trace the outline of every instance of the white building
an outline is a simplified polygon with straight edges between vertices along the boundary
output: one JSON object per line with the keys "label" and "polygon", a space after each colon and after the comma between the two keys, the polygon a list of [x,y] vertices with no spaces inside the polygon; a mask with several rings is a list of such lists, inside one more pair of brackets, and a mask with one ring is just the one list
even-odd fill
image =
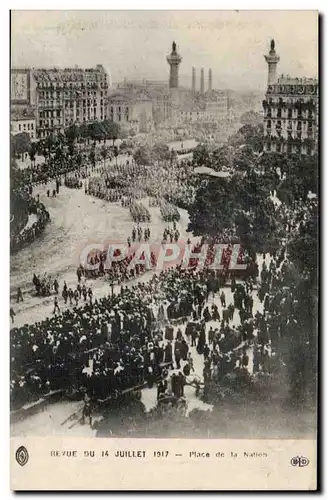
{"label": "white building", "polygon": [[29,135],[31,140],[32,141],[36,140],[36,121],[32,110],[22,109],[13,109],[11,115],[11,134],[14,135],[21,133],[25,133]]}

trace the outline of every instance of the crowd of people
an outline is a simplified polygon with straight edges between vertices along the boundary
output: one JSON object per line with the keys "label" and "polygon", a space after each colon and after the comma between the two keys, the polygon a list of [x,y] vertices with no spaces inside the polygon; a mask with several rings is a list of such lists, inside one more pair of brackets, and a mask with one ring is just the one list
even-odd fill
{"label": "crowd of people", "polygon": [[65,186],[71,188],[80,189],[83,187],[83,183],[80,177],[81,176],[73,175],[66,175],[64,181]]}
{"label": "crowd of people", "polygon": [[179,221],[180,219],[180,215],[179,211],[176,206],[164,201],[162,201],[160,205],[160,209],[161,215],[164,221],[168,222]]}
{"label": "crowd of people", "polygon": [[[110,262],[109,266],[106,265],[107,257],[107,251],[105,250],[97,253],[88,257],[88,265],[82,266],[82,265],[78,268],[77,273],[81,273],[81,275],[88,279],[93,279],[106,276],[107,281],[112,284],[120,284],[126,281],[132,280],[144,274],[147,270],[146,264],[140,263],[140,261],[145,261],[144,256],[140,256],[135,264],[130,264],[136,255],[136,250],[132,247],[130,239],[128,239],[128,246],[129,250],[124,258],[117,261]],[[155,256],[153,252],[150,252],[151,266],[155,266]],[[118,251],[115,251],[113,257],[118,257]]]}
{"label": "crowd of people", "polygon": [[44,230],[47,224],[50,220],[50,215],[43,204],[36,199],[32,198],[28,202],[29,218],[34,215],[36,218],[36,220],[30,224],[28,219],[26,226],[19,232],[12,232],[10,239],[10,250],[12,254],[18,251],[28,244],[34,241]]}
{"label": "crowd of people", "polygon": [[152,166],[137,165],[132,159],[118,164],[103,168],[100,177],[90,179],[87,193],[109,201],[122,201],[123,206],[129,206],[132,200],[140,200],[140,198],[151,197],[150,206],[159,206],[163,200],[181,207],[186,208],[193,200],[195,193],[196,179],[193,172],[194,168],[191,161],[171,162],[162,162],[158,165]]}
{"label": "crowd of people", "polygon": [[[179,230],[177,228],[175,220],[174,219],[173,226],[171,227],[169,226],[164,229],[163,234],[163,238],[162,242],[165,243],[169,242],[171,243],[176,242],[179,240],[180,234]],[[191,244],[190,238],[187,243],[187,244]]]}
{"label": "crowd of people", "polygon": [[[284,245],[281,251],[272,250],[269,265],[265,254],[261,271],[258,265],[256,255],[248,251],[242,256],[248,268],[240,274],[229,271],[232,247],[236,241],[235,228],[229,229],[210,241],[203,240],[192,250],[201,252],[203,243],[209,244],[209,250],[203,271],[196,269],[196,259],[190,259],[191,267],[185,270],[178,266],[154,275],[146,282],[125,286],[125,282],[135,278],[146,271],[146,267],[139,263],[132,269],[127,268],[135,255],[131,243],[150,240],[150,228],[141,228],[139,222],[150,222],[150,212],[139,200],[144,197],[150,197],[150,206],[159,206],[163,220],[174,223],[163,231],[163,241],[178,241],[180,235],[175,224],[180,214],[173,204],[187,208],[194,196],[193,169],[191,162],[169,163],[162,162],[155,168],[128,162],[101,168],[99,177],[90,177],[84,193],[129,207],[133,219],[137,224],[127,241],[131,251],[125,259],[111,263],[110,269],[106,269],[106,252],[92,256],[89,263],[96,266],[95,271],[80,267],[77,271],[78,283],[75,288],[64,283],[61,291],[57,281],[34,275],[33,280],[38,296],[55,293],[53,315],[42,322],[11,329],[11,352],[12,370],[11,391],[12,401],[17,405],[58,388],[68,392],[76,391],[96,401],[114,398],[126,388],[157,382],[159,402],[173,396],[177,398],[183,397],[185,383],[195,370],[191,353],[194,348],[203,359],[204,400],[213,398],[213,386],[235,388],[239,385],[250,386],[259,377],[269,377],[279,362],[278,352],[281,338],[288,327],[297,329],[297,323],[291,313],[295,300],[284,286],[290,267]],[[82,280],[106,275],[110,284],[121,284],[121,291],[100,300],[94,299],[92,291]],[[216,255],[213,244],[228,243],[229,247],[223,252],[223,270],[217,271],[209,269]],[[82,188],[81,174],[66,175],[65,186]],[[288,212],[285,216],[285,230],[295,229],[300,222]],[[232,301],[228,301],[223,287],[230,284]],[[62,300],[70,308],[62,308]],[[171,376],[171,369],[178,372]]]}
{"label": "crowd of people", "polygon": [[150,223],[151,219],[151,215],[149,211],[145,206],[144,204],[140,202],[132,201],[130,205],[130,212],[133,220],[137,223],[145,222]]}
{"label": "crowd of people", "polygon": [[[190,360],[190,349],[195,346],[198,354],[204,356],[204,379],[208,388],[210,381],[248,367],[246,349],[252,346],[254,353],[253,371],[270,371],[270,359],[271,340],[274,336],[270,322],[269,299],[259,291],[259,298],[263,303],[263,313],[254,313],[253,304],[255,277],[249,277],[239,284],[232,278],[233,303],[228,304],[217,274],[210,269],[198,270],[194,268],[185,270],[178,266],[154,275],[148,282],[139,282],[130,287],[122,286],[120,292],[99,300],[88,297],[89,291],[81,286],[70,293],[65,283],[63,289],[64,301],[70,300],[74,307],[61,312],[56,297],[53,315],[42,322],[11,329],[11,350],[12,372],[11,389],[12,399],[17,405],[55,389],[86,391],[93,399],[105,399],[130,386],[163,380],[163,371],[165,367],[181,370],[184,377],[193,372],[193,364]],[[213,320],[218,326],[206,332],[206,324]],[[263,281],[267,280],[267,268],[264,264],[262,271]],[[173,324],[181,324],[174,338]],[[240,324],[235,326],[237,310],[240,317]],[[214,297],[219,297],[221,312],[215,302]],[[270,272],[274,272],[274,264],[270,263]]]}
{"label": "crowd of people", "polygon": [[136,226],[138,227],[133,227],[131,234],[131,238],[129,236],[127,241],[130,248],[131,244],[131,239],[132,237],[132,241],[134,244],[137,240],[139,242],[144,241],[146,242],[150,240],[150,236],[151,234],[150,229],[149,227],[143,228],[139,225]]}

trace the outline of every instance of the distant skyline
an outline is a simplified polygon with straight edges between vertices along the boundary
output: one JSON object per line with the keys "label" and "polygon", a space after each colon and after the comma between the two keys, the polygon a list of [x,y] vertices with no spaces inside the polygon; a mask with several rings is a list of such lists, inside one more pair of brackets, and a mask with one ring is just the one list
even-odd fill
{"label": "distant skyline", "polygon": [[281,56],[277,74],[287,74],[297,77],[305,76],[316,77],[318,72],[318,13],[314,11],[11,11],[11,64],[16,67],[75,67],[91,67],[101,63],[109,71],[113,82],[132,79],[168,80],[169,70],[165,57],[171,50],[172,40],[176,42],[183,60],[180,67],[180,85],[191,87],[192,65],[197,69],[196,85],[199,90],[200,68],[204,67],[206,89],[207,85],[208,68],[212,68],[213,88],[228,88],[260,91],[265,89],[267,80],[267,66],[263,56],[268,52],[271,38],[275,39],[277,53]]}

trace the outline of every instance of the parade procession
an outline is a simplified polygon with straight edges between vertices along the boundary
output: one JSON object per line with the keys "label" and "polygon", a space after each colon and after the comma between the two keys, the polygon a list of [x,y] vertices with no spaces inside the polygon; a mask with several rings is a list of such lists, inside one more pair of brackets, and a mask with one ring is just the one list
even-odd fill
{"label": "parade procession", "polygon": [[[10,304],[10,366],[11,434],[18,436],[57,434],[108,437],[271,437],[305,438],[314,432],[316,419],[317,361],[318,127],[318,80],[277,76],[279,40],[264,39],[262,53],[251,55],[260,60],[266,86],[253,99],[238,89],[226,96],[211,73],[204,81],[204,69],[198,90],[193,70],[191,85],[179,83],[179,68],[186,46],[178,40],[165,48],[167,80],[113,81],[103,65],[87,68],[12,69],[12,100],[17,116],[23,105],[35,112],[34,129],[27,125],[11,136],[10,239],[11,261]],[[29,90],[26,102],[19,93],[25,77]],[[302,119],[308,128],[304,139],[298,126]],[[285,114],[291,130],[280,132]],[[114,77],[121,80],[121,69]]]}

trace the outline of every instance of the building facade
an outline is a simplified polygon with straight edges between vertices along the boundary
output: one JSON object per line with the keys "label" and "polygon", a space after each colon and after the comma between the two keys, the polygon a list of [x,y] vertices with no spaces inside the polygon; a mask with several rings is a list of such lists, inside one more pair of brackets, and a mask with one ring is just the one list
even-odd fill
{"label": "building facade", "polygon": [[275,43],[272,39],[269,55],[265,56],[268,66],[268,84],[265,98],[263,102],[264,120],[264,151],[288,154],[298,154],[311,155],[317,152],[318,148],[319,95],[318,79],[309,78],[292,78],[288,76],[277,78],[276,71],[279,58],[275,51]]}
{"label": "building facade", "polygon": [[21,133],[25,133],[28,134],[32,142],[36,140],[36,123],[34,118],[24,118],[26,117],[18,118],[15,117],[11,119],[11,134],[14,135]]}
{"label": "building facade", "polygon": [[110,94],[106,100],[107,115],[110,120],[121,125],[131,127],[136,132],[146,132],[152,129],[153,125],[153,104],[151,98],[142,90],[138,92],[136,89],[126,88],[127,89],[120,88]]}
{"label": "building facade", "polygon": [[61,132],[66,128],[73,124],[79,125],[96,120],[107,120],[107,109],[105,103],[108,94],[109,84],[109,76],[102,65],[98,65],[94,68],[86,69],[79,68],[53,69],[38,69],[22,70],[16,69],[12,70],[11,93],[11,102],[16,108],[28,102],[35,109],[36,131],[37,138],[43,138],[52,133]]}
{"label": "building facade", "polygon": [[318,82],[316,79],[280,77],[275,84],[267,86],[266,98],[263,102],[264,116],[264,151],[292,154],[313,154],[317,151],[318,143]]}

